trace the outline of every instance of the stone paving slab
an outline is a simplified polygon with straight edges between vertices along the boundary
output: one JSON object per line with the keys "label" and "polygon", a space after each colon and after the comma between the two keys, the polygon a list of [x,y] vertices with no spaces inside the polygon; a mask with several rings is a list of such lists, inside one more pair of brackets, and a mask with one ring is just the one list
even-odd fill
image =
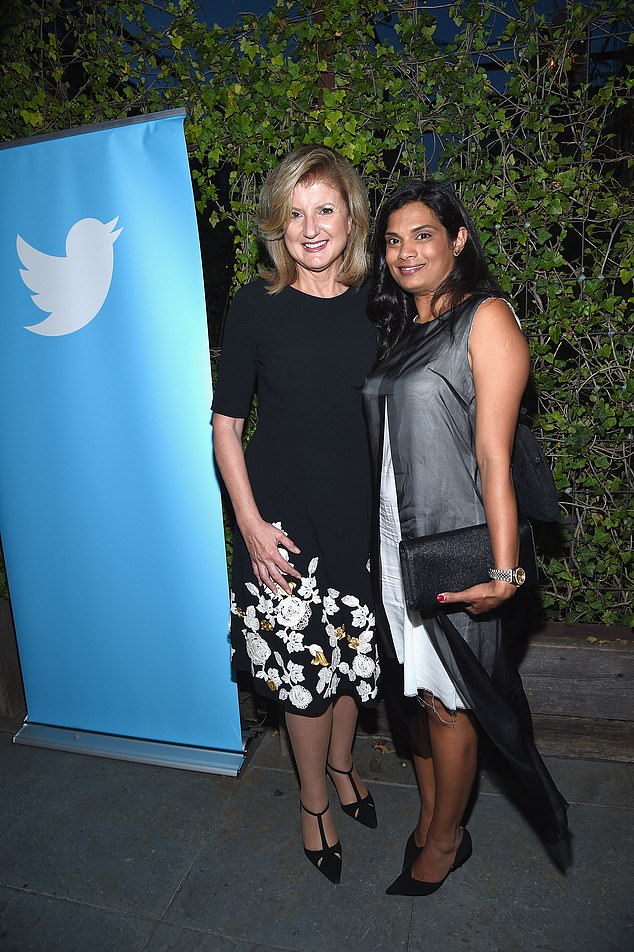
{"label": "stone paving slab", "polygon": [[574,864],[564,877],[555,875],[553,883],[535,864],[527,867],[516,906],[507,918],[508,930],[523,937],[518,949],[522,952],[532,952],[537,949],[552,952],[628,952],[634,949],[634,918],[632,914],[632,856],[634,852],[634,830],[631,811],[615,808],[593,809],[584,805],[570,807],[570,823],[574,834],[573,847]]}
{"label": "stone paving slab", "polygon": [[630,902],[632,886],[629,861],[634,843],[631,812],[617,808],[594,809],[586,806],[573,806],[569,814],[574,837],[574,863],[565,876],[557,871],[525,821],[508,802],[498,797],[482,796],[476,804],[469,823],[474,842],[474,853],[467,865],[455,873],[437,893],[425,899],[409,900],[413,906],[409,952],[423,952],[442,943],[443,952],[475,952],[484,948],[493,952],[630,952],[634,946]]}
{"label": "stone paving slab", "polygon": [[151,921],[78,903],[61,900],[0,886],[0,949],[4,952],[125,952],[142,952],[155,925]]}
{"label": "stone paving slab", "polygon": [[74,765],[74,755],[11,744],[11,735],[0,732],[0,836],[19,817],[34,807],[56,783],[59,776],[64,776]]}
{"label": "stone paving slab", "polygon": [[143,952],[289,952],[278,947],[267,946],[247,941],[232,941],[218,935],[164,923],[159,923]]}
{"label": "stone paving slab", "polygon": [[[228,938],[305,952],[331,952],[336,949],[396,952],[407,948],[408,922],[377,887],[377,881],[385,884],[399,859],[400,847],[390,842],[390,825],[371,831],[337,811],[336,815],[344,856],[343,883],[333,887],[304,857],[300,836],[298,794],[294,775],[289,771],[264,769],[254,765],[224,812],[183,887],[164,917],[170,923],[217,931]],[[377,799],[378,812],[395,815],[401,813],[402,801],[407,800],[402,825],[406,829],[413,815],[411,792],[385,785]]]}
{"label": "stone paving slab", "polygon": [[[0,837],[0,883],[156,919],[161,916],[195,858],[235,785],[229,778],[90,757],[50,753],[49,769],[55,769],[55,776],[46,786],[44,794],[21,813]],[[30,749],[36,760],[41,752]],[[13,751],[18,760],[23,752]]]}
{"label": "stone paving slab", "polygon": [[[545,762],[555,782],[568,802],[634,808],[634,782],[630,765],[622,763],[612,763],[600,761],[586,761],[566,758],[544,757]],[[484,770],[479,773],[480,791],[484,793],[503,793],[508,784],[508,778],[500,775],[492,770]]]}
{"label": "stone paving slab", "polygon": [[371,782],[379,817],[379,830],[369,831],[338,811],[334,790],[330,793],[344,852],[344,877],[339,887],[329,883],[307,862],[301,846],[297,784],[289,752],[274,733],[264,737],[240,780],[11,745],[0,731],[0,952],[311,952],[430,952],[630,952],[634,947],[631,918],[634,775],[629,765],[549,758],[548,765],[571,804],[575,864],[565,878],[558,873],[520,811],[498,792],[498,778],[488,770],[480,775],[480,791],[468,822],[474,841],[474,857],[433,896],[417,899],[384,896],[385,888],[399,872],[404,842],[416,819],[417,797],[412,767],[381,739],[360,736],[354,756],[362,775]]}

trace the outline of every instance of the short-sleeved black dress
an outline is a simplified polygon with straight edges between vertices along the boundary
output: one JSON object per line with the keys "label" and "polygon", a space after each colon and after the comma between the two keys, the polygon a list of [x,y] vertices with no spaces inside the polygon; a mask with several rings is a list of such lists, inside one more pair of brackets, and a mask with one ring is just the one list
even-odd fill
{"label": "short-sleeved black dress", "polygon": [[250,557],[238,530],[235,534],[231,590],[231,637],[236,668],[251,671],[258,692],[280,701],[288,711],[310,715],[322,713],[339,694],[351,694],[364,705],[375,701],[380,670],[375,640],[369,569],[369,539],[371,479],[368,445],[360,393],[376,349],[376,332],[366,315],[366,290],[349,289],[337,298],[318,298],[290,288],[270,296],[260,280],[238,291],[228,315],[213,406],[214,413],[246,419],[254,391],[258,396],[258,424],[245,452],[247,470],[261,517],[285,531],[302,552],[288,556],[301,575],[301,583],[290,580],[292,595],[259,588],[252,570]]}

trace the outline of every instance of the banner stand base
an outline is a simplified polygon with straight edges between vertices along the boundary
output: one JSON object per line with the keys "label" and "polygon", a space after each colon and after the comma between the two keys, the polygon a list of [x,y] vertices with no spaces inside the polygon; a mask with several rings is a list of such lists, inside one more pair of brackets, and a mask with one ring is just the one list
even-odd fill
{"label": "banner stand base", "polygon": [[245,760],[245,751],[228,751],[167,743],[49,726],[26,721],[13,739],[14,743],[129,761],[237,777]]}

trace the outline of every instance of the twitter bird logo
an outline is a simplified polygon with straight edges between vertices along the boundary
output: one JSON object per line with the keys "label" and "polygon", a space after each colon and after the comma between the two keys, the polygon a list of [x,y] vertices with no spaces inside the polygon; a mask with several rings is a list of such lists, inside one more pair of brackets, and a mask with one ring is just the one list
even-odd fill
{"label": "twitter bird logo", "polygon": [[38,308],[50,314],[38,324],[27,325],[25,329],[44,336],[63,336],[77,331],[93,320],[103,306],[111,285],[114,260],[113,245],[123,229],[113,230],[118,221],[118,217],[105,224],[93,218],[85,218],[78,221],[69,230],[66,240],[66,257],[59,257],[46,254],[32,247],[18,234],[16,243],[17,251],[24,268],[20,273],[25,285],[33,292],[32,299]]}

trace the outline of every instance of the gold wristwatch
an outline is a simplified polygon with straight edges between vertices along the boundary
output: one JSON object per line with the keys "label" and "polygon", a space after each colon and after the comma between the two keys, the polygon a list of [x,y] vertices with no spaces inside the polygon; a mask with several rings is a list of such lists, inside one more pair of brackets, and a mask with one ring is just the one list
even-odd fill
{"label": "gold wristwatch", "polygon": [[513,584],[517,587],[523,585],[526,579],[526,575],[525,570],[519,566],[512,569],[489,569],[489,576],[491,579],[498,580]]}

